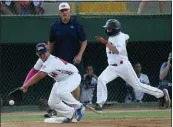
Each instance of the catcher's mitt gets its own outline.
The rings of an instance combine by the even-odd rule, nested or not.
[[[17,106],[21,105],[23,98],[23,92],[20,88],[16,88],[16,89],[9,93],[7,99],[8,97],[8,101],[12,100],[16,103],[13,104]]]

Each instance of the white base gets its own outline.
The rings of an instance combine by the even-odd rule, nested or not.
[[[64,117],[58,117],[54,118],[47,118],[43,121],[46,123],[63,123],[61,122],[67,118]],[[76,123],[77,121],[77,120],[73,118],[72,123]]]

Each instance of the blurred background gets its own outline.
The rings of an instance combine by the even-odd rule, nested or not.
[[[152,14],[150,15],[157,14],[170,14],[172,13],[171,8],[171,1],[159,1],[161,2],[155,1],[147,1],[143,0],[145,1],[139,1],[115,2],[116,1],[110,2],[112,1],[106,2],[69,2],[70,6],[71,5],[73,15],[74,14],[100,14],[104,15],[117,14],[121,14],[119,15],[126,14]],[[6,15],[57,15],[58,10],[57,9],[60,2],[56,1],[36,1],[32,0],[34,1],[19,1],[21,2],[13,1],[2,1],[1,4],[1,14]]]

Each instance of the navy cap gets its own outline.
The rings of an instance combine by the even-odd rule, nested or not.
[[[172,59],[172,53],[170,53],[168,57],[168,60]]]
[[[44,43],[38,43],[36,46],[36,52],[38,55],[47,53],[48,50],[46,44]]]

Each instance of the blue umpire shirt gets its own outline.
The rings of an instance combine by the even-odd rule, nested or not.
[[[73,60],[75,56],[79,53],[81,46],[81,42],[85,41],[86,39],[86,35],[84,31],[83,27],[77,20],[77,19],[71,17],[70,22],[66,24],[65,24],[59,19],[52,23],[51,26],[49,40],[50,44],[51,42],[55,42],[53,52],[52,54],[65,60],[69,62],[69,63],[73,63]]]
[[[166,76],[163,80],[163,81],[168,83],[172,83],[172,68],[171,66]],[[160,70],[161,73],[167,66],[167,62],[164,62],[161,67]]]

